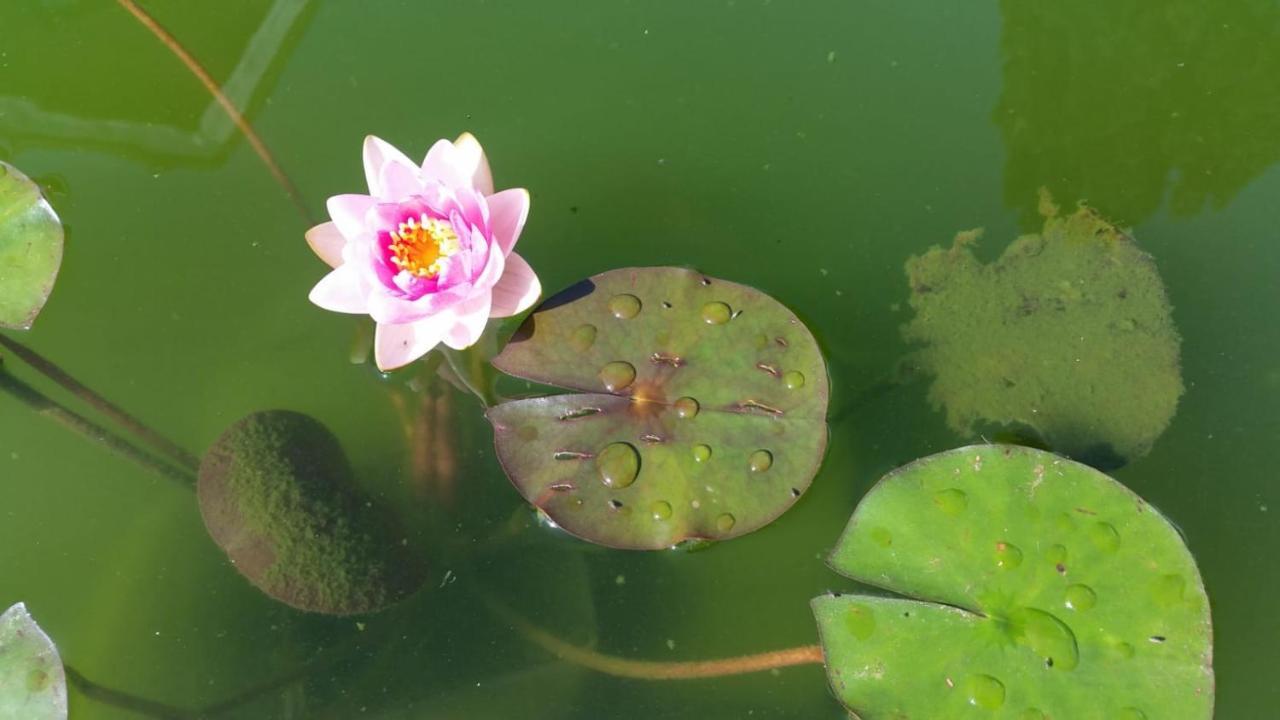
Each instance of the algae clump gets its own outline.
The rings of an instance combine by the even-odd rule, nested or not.
[[[420,586],[425,575],[420,558],[413,553],[394,518],[362,494],[353,484],[349,464],[336,439],[321,423],[305,415],[288,411],[268,411],[251,414],[231,426],[205,455],[200,468],[198,491],[200,509],[209,533],[243,575],[268,595],[297,609],[341,615],[374,612],[410,594]]]
[[[910,355],[909,365],[934,377],[928,396],[936,408],[945,408],[948,425],[959,433],[973,435],[984,429],[1030,428],[1053,450],[1100,467],[1114,467],[1146,454],[1173,417],[1183,388],[1179,361],[1180,339],[1171,317],[1171,308],[1153,260],[1127,235],[1084,204],[1065,217],[1043,192],[1040,210],[1045,219],[1042,233],[1018,237],[995,262],[983,263],[970,251],[980,231],[961,232],[950,248],[935,247],[905,263],[915,317],[903,327],[904,339],[921,346]]]

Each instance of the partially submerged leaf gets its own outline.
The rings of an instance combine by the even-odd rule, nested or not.
[[[0,718],[21,718],[25,720],[65,720],[67,713],[66,682],[63,666],[56,648],[51,640],[36,623],[21,602],[0,614]]]
[[[57,215],[42,195],[38,186],[13,166],[0,161],[0,327],[14,329],[29,329],[50,295],[61,263],[64,237],[62,225]]]
[[[907,340],[923,345],[911,359],[934,379],[928,395],[933,403],[946,409],[947,422],[955,431],[972,437],[989,426],[1033,428],[1056,451],[1105,469],[1146,454],[1173,417],[1183,388],[1180,372],[1179,338],[1161,279],[1151,258],[1128,237],[1085,206],[1066,217],[1058,217],[1052,203],[1042,197],[1046,218],[1043,233],[1017,238],[994,263],[982,264],[969,249],[978,233],[960,233],[951,249],[934,248],[906,263],[915,318],[902,329]]]
[[[210,535],[227,554],[238,571],[269,596],[296,608],[321,613],[342,615],[375,612],[417,590],[426,576],[422,561],[409,546],[395,519],[355,487],[348,462],[336,438],[322,424],[306,415],[288,411],[265,411],[249,415],[227,429],[202,460],[197,491],[201,513]]]
[[[850,578],[921,600],[851,595],[819,597],[813,601],[834,693],[861,718],[1100,718],[1202,720],[1212,717],[1214,693],[1209,605],[1195,561],[1168,520],[1132,492],[1096,470],[1043,451],[1008,445],[980,445],[949,451],[914,462],[885,476],[859,504],[829,563]]]
[[[760,291],[679,268],[631,268],[600,274],[549,299],[527,319],[493,364],[508,374],[583,392],[503,403],[489,411],[500,461],[520,493],[569,532],[596,543],[622,548],[659,549],[690,539],[728,539],[762,527],[790,507],[810,484],[826,449],[827,370],[814,337],[788,309]]]

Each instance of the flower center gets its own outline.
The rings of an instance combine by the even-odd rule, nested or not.
[[[435,277],[443,268],[443,261],[459,251],[458,237],[452,225],[447,221],[429,217],[423,213],[419,218],[410,218],[400,224],[398,230],[390,232],[391,243],[389,248],[392,253],[391,262],[401,270],[419,277]]]

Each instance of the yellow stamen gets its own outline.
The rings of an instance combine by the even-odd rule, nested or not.
[[[391,260],[400,270],[408,272],[418,277],[435,277],[443,268],[444,260],[457,252],[460,248],[457,235],[452,225],[447,221],[429,217],[424,213],[418,218],[411,218],[401,223],[397,231],[391,231]]]

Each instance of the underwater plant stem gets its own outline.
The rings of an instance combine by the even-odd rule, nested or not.
[[[313,219],[292,182],[275,160],[268,148],[241,113],[223,92],[218,84],[193,56],[162,26],[132,0],[117,0],[118,4],[135,18],[177,57],[208,91],[227,114],[299,211],[305,221],[314,225]]]
[[[52,419],[68,428],[147,469],[190,489],[194,489],[195,481],[194,473],[168,464],[146,453],[117,435],[79,414],[67,408],[0,368],[0,389],[27,405],[36,412]]]
[[[104,686],[90,680],[69,665],[64,665],[64,673],[69,684],[85,697],[91,700],[122,709],[147,717],[165,720],[179,720],[195,717],[191,712]]]
[[[194,473],[198,469],[199,459],[128,413],[121,408],[78,381],[51,361],[13,339],[0,333],[0,344],[24,362],[81,400],[184,468]]]
[[[491,610],[508,621],[524,636],[557,658],[603,673],[624,678],[646,680],[688,680],[714,678],[752,673],[799,665],[824,663],[823,651],[819,645],[808,645],[749,655],[698,661],[651,661],[630,659],[606,654],[567,642],[536,626],[490,598],[484,598]]]

